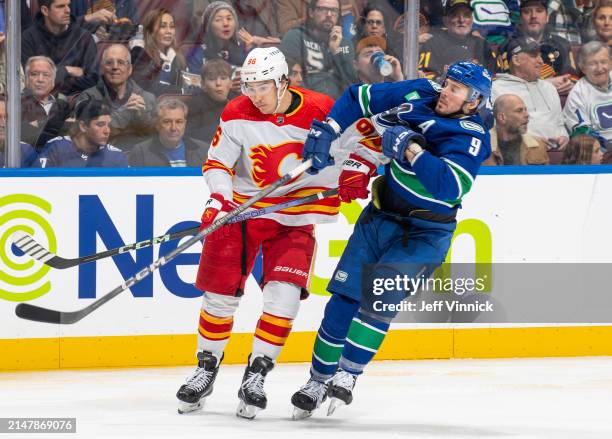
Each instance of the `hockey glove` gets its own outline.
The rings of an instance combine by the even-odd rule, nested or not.
[[[338,195],[341,201],[347,203],[359,198],[364,199],[368,197],[369,192],[368,187],[370,178],[376,174],[376,167],[366,160],[356,154],[352,154],[342,163],[342,171],[339,177]]]
[[[212,193],[209,199],[206,203],[204,212],[201,218],[201,222],[199,232],[208,227],[217,219],[221,218],[237,206],[233,201],[226,200],[220,193]],[[207,239],[209,240],[219,236],[218,232],[229,228],[225,225],[218,230],[208,235]]]
[[[315,119],[312,123],[311,127],[303,147],[302,156],[304,161],[312,158],[312,167],[305,171],[309,174],[314,175],[324,168],[334,164],[334,160],[330,153],[331,144],[339,135],[330,124]]]
[[[411,143],[416,143],[424,148],[426,144],[425,139],[422,134],[416,132],[402,125],[396,125],[386,130],[382,137],[382,149],[384,155],[401,163],[408,163],[405,153]]]

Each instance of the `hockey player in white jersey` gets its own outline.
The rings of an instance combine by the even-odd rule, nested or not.
[[[240,401],[237,413],[240,417],[253,418],[259,410],[266,408],[267,401],[263,382],[271,370],[288,336],[302,300],[308,295],[307,289],[315,245],[314,223],[335,221],[339,207],[338,197],[332,197],[274,213],[267,216],[225,226],[207,237],[202,252],[196,285],[203,293],[198,329],[198,367],[177,393],[180,413],[196,410],[210,394],[232,330],[233,318],[260,246],[263,253],[263,310],[257,325],[252,349],[238,394]],[[206,227],[238,203],[242,203],[300,164],[304,140],[314,119],[323,119],[333,105],[331,98],[321,94],[289,85],[287,64],[281,51],[276,48],[256,48],[248,54],[241,72],[243,96],[234,99],[225,108],[202,170],[211,193],[202,218],[202,227]],[[335,187],[339,172],[333,165],[315,175],[303,174],[253,206],[257,208],[298,198]]]

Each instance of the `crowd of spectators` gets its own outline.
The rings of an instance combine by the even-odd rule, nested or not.
[[[336,98],[351,84],[403,81],[404,0],[184,0],[21,0],[21,146],[23,167],[158,166],[199,166],[204,160],[225,104],[240,93],[240,70],[247,53],[255,47],[279,46],[287,58],[291,86],[308,88]],[[420,0],[418,75],[440,83],[450,63],[468,59],[489,68],[494,78],[491,102],[483,114],[490,129],[493,151],[485,165],[598,164],[612,159],[612,84],[611,80],[612,0]],[[6,39],[4,23],[0,23],[0,166],[4,165],[6,114]],[[0,0],[0,16],[4,16],[4,1]]]

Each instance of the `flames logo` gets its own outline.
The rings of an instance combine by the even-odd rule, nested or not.
[[[276,145],[268,145],[260,144],[251,148],[249,157],[252,161],[252,166],[251,175],[252,179],[258,187],[264,188],[277,180],[294,168],[303,160],[301,154],[303,147],[303,142],[288,142]]]

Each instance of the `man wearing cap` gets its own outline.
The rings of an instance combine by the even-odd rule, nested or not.
[[[109,107],[99,100],[93,100],[78,104],[75,111],[76,117],[76,122],[73,128],[71,136],[56,137],[45,144],[42,152],[32,166],[41,168],[60,167],[80,168],[89,167],[128,167],[127,158],[122,151],[107,143],[110,135],[111,111]]]
[[[513,37],[531,37],[539,43],[541,50],[543,62],[540,72],[539,77],[547,80],[553,84],[560,95],[567,95],[577,79],[576,68],[571,49],[570,43],[565,39],[559,36],[551,34],[547,29],[548,19],[547,0],[521,0],[520,7],[520,20],[517,33]],[[509,63],[507,47],[502,47],[499,52],[498,65],[498,71],[508,71]]]
[[[387,46],[385,38],[378,36],[370,36],[360,39],[356,47],[353,65],[355,72],[355,78],[352,82],[362,82],[368,84],[378,83],[387,81],[391,82],[396,81],[400,81],[404,79],[400,61],[396,58],[385,53]],[[392,69],[388,75],[384,75],[385,72],[380,69],[372,62],[372,58],[375,53],[381,53],[384,55],[383,60],[389,63]]]
[[[283,37],[280,48],[286,57],[299,60],[306,69],[304,87],[337,98],[351,79],[352,73],[353,46],[350,40],[344,36],[339,22],[341,11],[341,5],[339,0],[311,0],[308,7],[308,17],[305,25],[290,29]]]
[[[560,99],[556,89],[549,81],[541,80],[539,76],[543,63],[539,44],[533,39],[529,37],[519,37],[509,41],[507,47],[510,73],[498,74],[493,84],[492,93],[493,102],[498,97],[504,94],[513,94],[519,96],[526,105],[529,117],[528,133],[545,140],[550,148],[565,148],[569,140],[564,124]]]
[[[495,56],[487,42],[483,39],[472,35],[472,26],[473,22],[472,11],[469,0],[448,0],[443,21],[448,30],[437,33],[420,47],[419,67],[429,79],[438,79],[443,76],[448,66],[455,62],[465,60],[474,62],[485,67],[491,72],[495,72]]]

